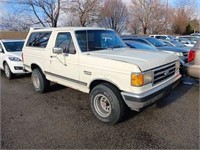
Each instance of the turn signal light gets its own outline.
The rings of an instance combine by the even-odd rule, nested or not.
[[[133,86],[137,86],[137,87],[145,85],[144,84],[144,75],[142,74],[131,74],[131,85]]]

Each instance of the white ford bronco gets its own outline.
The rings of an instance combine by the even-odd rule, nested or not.
[[[70,27],[68,28],[58,28],[36,29],[31,28],[28,35],[23,48],[23,61],[25,70],[32,72],[32,80],[35,90],[41,93],[47,91],[50,85],[50,81],[76,89],[89,94],[91,108],[96,117],[100,120],[107,123],[114,124],[118,122],[122,119],[127,106],[133,110],[139,111],[142,108],[160,99],[177,84],[181,76],[179,72],[179,58],[175,55],[157,51],[134,50],[127,47],[113,30],[102,28],[86,28]]]

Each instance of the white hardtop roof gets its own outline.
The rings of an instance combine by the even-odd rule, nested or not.
[[[0,41],[5,42],[19,42],[23,41],[24,42],[26,40],[22,39],[0,39]]]
[[[53,27],[51,28],[30,28],[30,31],[37,31],[35,32],[40,31],[65,31],[68,30],[66,31],[72,30],[70,31],[85,30],[113,30],[108,28],[93,27],[56,27],[58,28]]]

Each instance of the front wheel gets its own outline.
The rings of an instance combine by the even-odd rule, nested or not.
[[[6,62],[4,65],[4,68],[5,74],[8,79],[12,79],[14,76],[14,75],[11,71],[9,66]]]
[[[98,119],[103,122],[111,124],[115,124],[121,120],[122,119],[125,112],[126,105],[125,104],[121,96],[120,92],[116,87],[112,85],[107,83],[105,83],[98,85],[92,89],[90,95],[90,105],[93,112]]]
[[[34,87],[35,91],[42,93],[46,92],[49,88],[50,84],[50,81],[46,79],[45,75],[44,75],[40,69],[37,68],[32,71],[32,75],[31,77]]]

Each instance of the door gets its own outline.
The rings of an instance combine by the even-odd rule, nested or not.
[[[49,60],[50,64],[49,66],[50,68],[50,72],[47,72],[46,74],[51,76],[54,80],[56,82],[66,86],[74,88],[79,89],[79,83],[80,85],[79,78],[79,71],[78,58],[78,54],[75,49],[73,40],[70,32],[59,32],[61,33],[57,33],[57,35],[55,39],[55,43],[54,47],[51,52],[50,61]],[[64,51],[60,53],[55,53],[55,49],[61,49]]]

